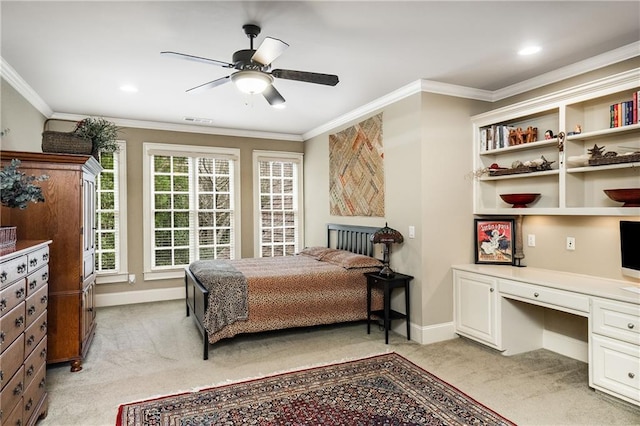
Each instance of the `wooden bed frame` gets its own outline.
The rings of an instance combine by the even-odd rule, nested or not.
[[[373,257],[374,251],[374,246],[369,237],[380,228],[352,225],[327,224],[327,247],[334,248],[368,256]],[[197,280],[188,267],[185,267],[185,276],[186,317],[192,313],[196,324],[203,336],[203,359],[208,360],[209,342],[209,338],[208,333],[203,324],[204,316],[208,308],[208,290]]]

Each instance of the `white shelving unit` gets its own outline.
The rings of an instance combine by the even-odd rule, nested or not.
[[[640,207],[622,207],[621,203],[610,200],[602,190],[622,188],[640,188],[640,162],[632,162],[593,166],[573,161],[577,157],[585,156],[594,145],[605,148],[605,152],[615,151],[619,154],[640,151],[640,124],[610,128],[610,105],[631,100],[634,92],[640,91],[640,69],[634,69],[602,79],[491,111],[472,117],[474,138],[473,142],[474,170],[480,170],[496,163],[502,167],[510,168],[514,161],[531,161],[542,157],[551,162],[551,170],[495,176],[484,175],[474,180],[474,215],[577,215],[640,216]],[[505,125],[522,128],[537,127],[539,141],[495,149],[481,151],[480,130],[493,125]],[[501,193],[541,193],[540,198],[526,208],[514,209],[500,198]],[[544,140],[545,130],[552,130],[555,136],[562,131],[567,135],[562,145],[557,138]],[[581,125],[582,133],[569,135],[577,125]]]

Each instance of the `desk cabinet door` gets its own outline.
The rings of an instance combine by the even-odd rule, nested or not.
[[[498,303],[497,280],[493,277],[454,270],[454,313],[456,332],[461,335],[471,338],[501,350],[497,311]]]

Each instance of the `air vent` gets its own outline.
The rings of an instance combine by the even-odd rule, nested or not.
[[[188,117],[184,117],[184,121],[191,122],[189,123],[208,124],[212,124],[214,120],[205,118]]]

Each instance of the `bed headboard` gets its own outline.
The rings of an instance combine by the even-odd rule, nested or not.
[[[379,229],[378,227],[373,227],[353,225],[327,224],[327,247],[332,247],[332,242],[336,249],[345,250],[354,253],[361,254],[374,257],[374,245],[369,237]]]

